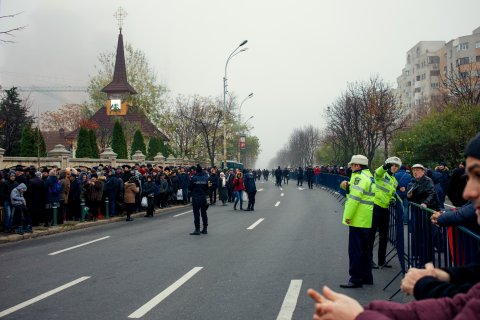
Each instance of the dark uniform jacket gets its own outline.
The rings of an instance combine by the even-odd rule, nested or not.
[[[425,174],[420,180],[416,180],[409,190],[412,192],[412,197],[408,199],[410,201],[420,205],[420,204],[425,203],[429,209],[436,210],[440,210],[439,205],[437,200],[437,196],[435,192],[433,180],[428,177]]]
[[[191,178],[189,188],[191,192],[192,200],[192,206],[202,206],[207,204],[206,196],[208,191],[208,174],[201,172],[197,173]]]

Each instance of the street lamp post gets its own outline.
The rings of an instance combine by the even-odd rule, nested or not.
[[[238,117],[238,121],[241,121],[241,112],[243,104],[245,101],[253,97],[253,93],[251,93],[246,97],[244,98],[240,104],[239,108]]]
[[[226,118],[227,106],[226,102],[227,86],[227,69],[228,63],[232,57],[241,52],[245,51],[246,49],[247,48],[241,49],[239,52],[238,50],[244,45],[248,42],[248,40],[244,40],[240,45],[233,50],[229,56],[226,61],[225,68],[225,72],[223,80],[223,85],[224,83],[223,89],[224,93],[223,102],[224,106],[223,111],[223,123],[224,121],[223,128],[223,153],[224,159],[223,168],[227,168],[227,163],[226,138],[227,140],[226,133]]]
[[[240,140],[241,134],[239,134],[239,140],[237,142],[237,162],[241,163],[241,153]],[[250,120],[255,116],[252,115],[244,122],[240,125],[240,129]],[[249,132],[248,128],[247,129]]]

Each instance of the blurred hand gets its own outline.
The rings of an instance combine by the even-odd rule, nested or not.
[[[423,208],[427,208],[427,205],[424,203],[423,202],[420,206]]]
[[[442,270],[434,267],[432,263],[428,263],[425,265],[425,269],[410,268],[401,283],[401,290],[408,295],[412,295],[414,291],[414,287],[418,280],[426,276],[432,276],[438,278],[439,280],[447,282],[451,280],[449,274]]]
[[[399,188],[400,192],[405,192],[406,188],[405,187],[401,187]]]
[[[434,211],[435,212],[431,215],[430,219],[432,223],[438,225],[438,218],[441,216],[442,212]]]
[[[348,185],[348,181],[346,180],[345,180],[341,182],[341,187],[344,189],[346,189]]]
[[[323,296],[312,288],[307,291],[309,296],[316,302],[315,307],[315,311],[313,317],[314,320],[327,319],[352,320],[356,318],[361,313],[364,311],[363,307],[354,299],[346,295],[340,294],[324,286],[323,289]]]

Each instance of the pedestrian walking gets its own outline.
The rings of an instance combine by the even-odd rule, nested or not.
[[[127,215],[126,221],[133,221],[133,218],[131,218],[131,215],[135,210],[136,194],[139,193],[140,189],[136,184],[137,180],[134,176],[131,176],[128,181],[124,184],[124,198],[125,208]]]
[[[218,182],[218,186],[219,200],[222,201],[223,206],[226,206],[226,203],[228,199],[228,193],[227,184],[227,180],[225,175],[224,172],[220,172],[220,177]]]

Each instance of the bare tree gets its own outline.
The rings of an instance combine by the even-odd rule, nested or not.
[[[12,40],[8,40],[15,36],[14,33],[22,30],[26,28],[26,26],[21,26],[19,27],[15,27],[5,30],[0,30],[0,43],[12,43],[16,42]],[[4,19],[13,18],[22,13],[21,11],[20,13],[12,14],[8,15],[0,16],[0,19]]]
[[[480,105],[480,68],[479,63],[475,62],[461,65],[458,63],[456,67],[452,65],[449,67],[447,72],[442,78],[442,89],[441,87],[443,101],[446,105],[450,104],[457,105],[471,105],[476,106]]]
[[[373,76],[366,82],[349,83],[347,89],[337,101],[327,108],[328,128],[325,133],[324,142],[332,146],[338,156],[341,163],[346,163],[350,156],[357,153],[364,154],[371,162],[379,146],[383,143],[384,149],[384,156],[388,158],[388,147],[393,134],[404,127],[406,123],[405,108],[399,103],[390,86],[386,85],[378,76]],[[340,152],[334,149],[340,148]]]

